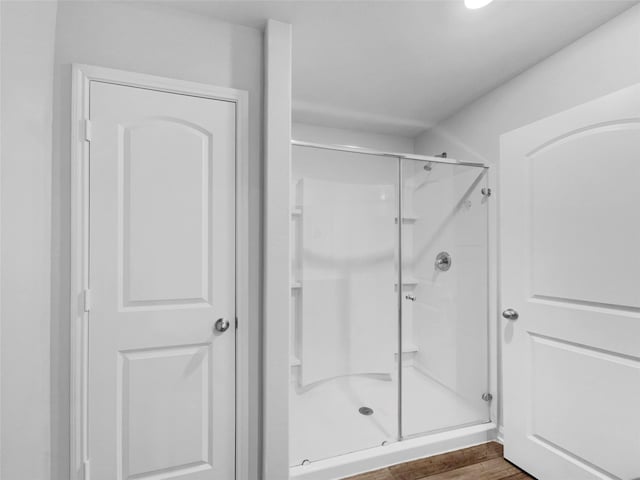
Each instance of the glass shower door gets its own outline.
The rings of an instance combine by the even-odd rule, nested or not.
[[[445,430],[489,421],[489,404],[484,395],[488,390],[488,284],[487,243],[488,223],[487,170],[482,167],[459,165],[403,159],[401,163],[402,220],[402,356],[401,379],[401,433],[403,437]]]
[[[290,464],[294,466],[381,445],[396,440],[398,412],[397,350],[398,346],[397,241],[397,201],[398,161],[384,156],[355,153],[294,145],[292,158],[293,196],[291,200],[292,243],[291,302]]]

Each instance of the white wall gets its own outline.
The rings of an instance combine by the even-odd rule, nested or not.
[[[366,131],[337,128],[301,123],[293,123],[292,128],[292,138],[295,140],[317,143],[363,147],[384,151],[404,153],[414,153],[414,143],[413,139],[406,137],[368,132]]]
[[[53,68],[56,9],[56,2],[1,2],[1,64],[1,148],[2,172],[1,195],[1,305],[0,386],[1,428],[0,477],[4,480],[48,480],[50,476],[50,341],[51,183],[51,148]]]
[[[493,163],[499,160],[499,138],[501,134],[635,83],[640,82],[640,4],[629,10],[471,104],[416,139],[416,153],[430,154],[436,151],[447,151],[450,157]]]
[[[262,85],[262,31],[225,23],[151,3],[137,4],[63,1],[59,5],[57,19],[54,100],[53,219],[53,257],[52,261],[53,311],[51,331],[52,375],[52,441],[54,460],[52,479],[68,479],[69,433],[68,427],[69,377],[69,310],[67,302],[69,295],[69,161],[71,84],[70,77],[72,63],[83,63],[247,90],[249,94],[250,140],[250,296],[253,333],[257,333],[259,312],[261,268],[260,253],[261,137]],[[259,391],[251,391],[251,437],[255,450],[259,440]],[[250,350],[254,356],[251,360],[252,385],[258,386],[260,345],[258,334],[251,338]],[[257,458],[252,458],[250,473],[255,476],[258,467]]]
[[[499,162],[501,135],[514,129],[633,84],[640,82],[640,5],[637,5],[464,108],[432,129],[415,139],[415,153],[430,154],[436,151],[447,151],[450,157],[493,163]],[[490,258],[496,258],[496,244],[497,222],[492,220],[493,225]],[[500,319],[498,314],[496,292],[494,292],[490,307],[492,319]],[[494,261],[490,268],[490,284],[495,285],[497,281],[496,265]],[[496,219],[495,201],[490,205],[490,217]],[[491,335],[493,342],[498,336],[493,323]],[[490,185],[495,186],[495,173],[490,172]],[[499,374],[497,389],[501,390]],[[499,422],[501,413],[497,412]],[[494,378],[491,383],[496,387]]]

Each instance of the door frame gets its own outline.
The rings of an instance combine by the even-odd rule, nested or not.
[[[89,178],[88,171],[90,130],[89,115],[89,84],[95,81],[236,103],[236,212],[236,284],[235,295],[236,315],[235,392],[236,396],[235,415],[235,462],[236,480],[248,480],[249,446],[248,424],[249,412],[249,274],[249,186],[248,163],[248,92],[241,90],[151,75],[81,64],[72,64],[71,145],[71,217],[70,244],[71,248],[70,305],[70,480],[85,480],[89,478],[90,466],[87,437],[88,363],[88,296],[89,262],[88,250],[89,244]]]

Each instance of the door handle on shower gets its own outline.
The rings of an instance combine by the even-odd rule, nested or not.
[[[405,297],[405,299],[412,301],[416,301],[416,299],[415,295],[409,294],[408,293]]]

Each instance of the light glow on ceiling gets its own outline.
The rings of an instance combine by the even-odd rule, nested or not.
[[[493,1],[494,0],[465,0],[465,6],[469,9],[478,9],[484,7]]]

